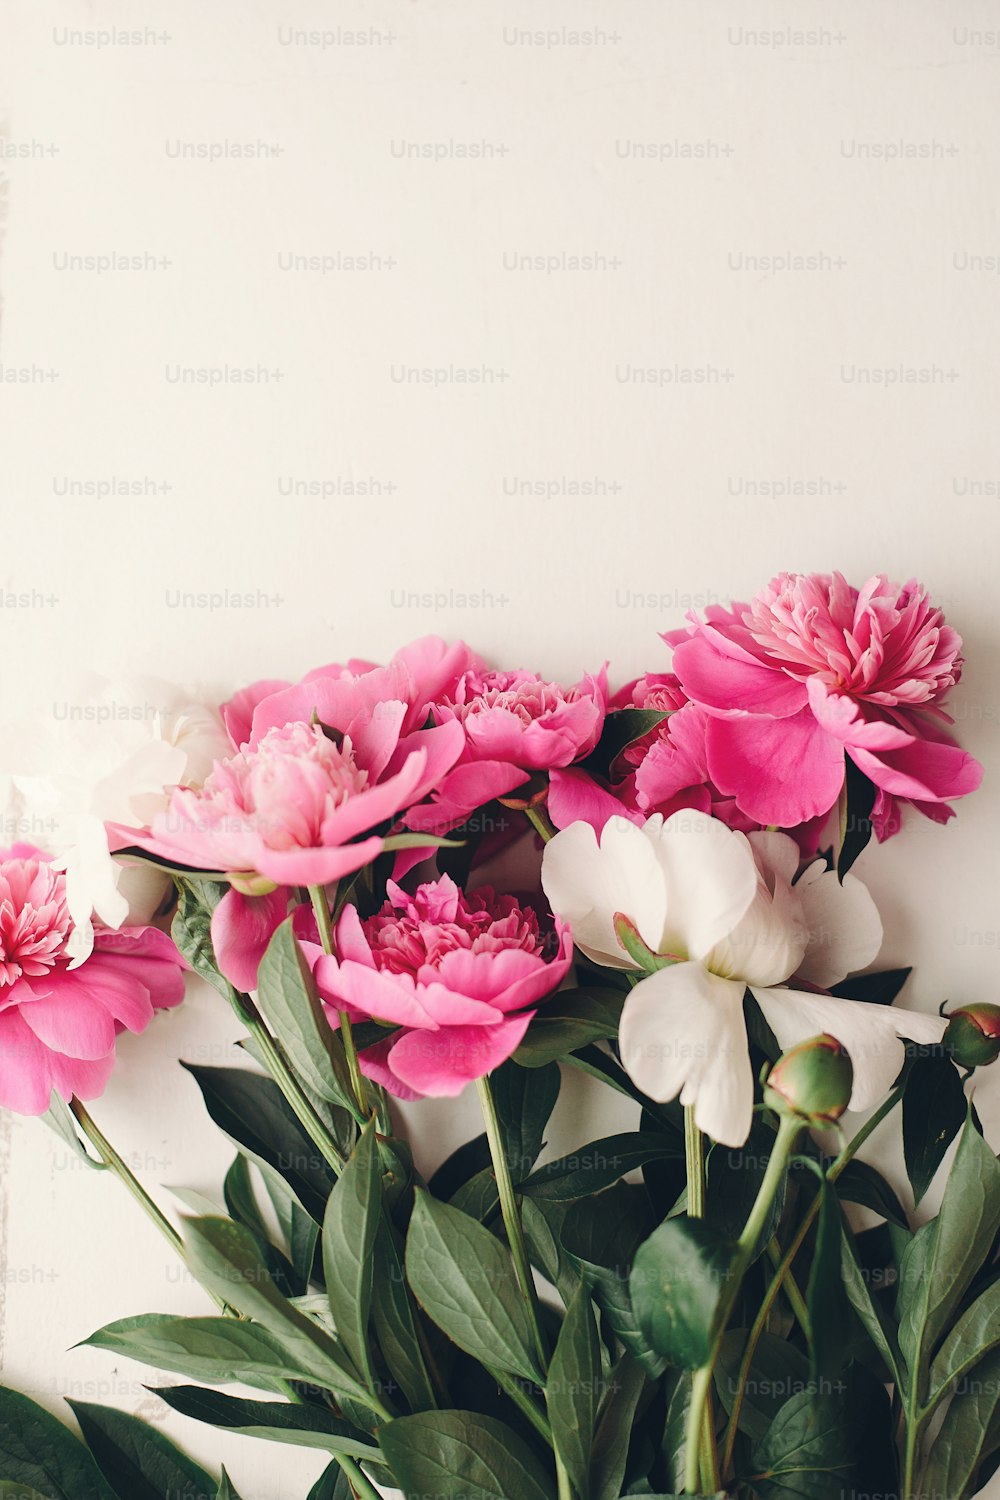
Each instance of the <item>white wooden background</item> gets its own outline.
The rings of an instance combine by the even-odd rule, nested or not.
[[[7,0],[0,18],[7,220],[2,259],[3,528],[0,549],[4,714],[59,714],[85,672],[154,671],[216,690],[349,654],[382,656],[418,632],[464,635],[497,659],[571,678],[609,655],[618,678],[665,662],[656,632],[677,624],[688,604],[748,595],[781,567],[922,577],[966,638],[970,667],[956,703],[962,740],[988,764],[987,787],[946,831],[918,821],[863,863],[887,918],[886,961],[916,963],[910,1004],[997,997],[998,522],[999,13],[984,0],[753,0],[239,0]],[[155,1374],[72,1345],[106,1320],[150,1309],[201,1311],[206,1304],[113,1183],[84,1172],[36,1122],[0,1124],[2,1376],[57,1409],[64,1395],[115,1402],[154,1417],[208,1462],[226,1461],[245,1500],[301,1500],[319,1461],[170,1418],[142,1384]],[[223,1062],[236,1029],[213,995],[194,986],[187,1006],[121,1047],[121,1068],[95,1113],[148,1182],[217,1191],[229,1154],[174,1059]],[[441,1156],[469,1115],[467,1102],[421,1113],[423,1163]],[[601,1135],[608,1123],[576,1089],[560,1105],[560,1139]],[[253,369],[257,383],[180,383],[177,370]],[[1000,1147],[1000,1094],[984,1082],[979,1102]],[[139,270],[88,270],[100,256],[138,257]]]

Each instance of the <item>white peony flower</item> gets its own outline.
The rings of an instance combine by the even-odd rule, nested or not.
[[[76,965],[86,960],[93,947],[93,918],[108,927],[149,921],[165,897],[170,880],[148,865],[126,866],[111,856],[104,826],[106,820],[144,828],[168,802],[172,786],[200,786],[216,761],[232,751],[217,710],[192,699],[177,686],[148,677],[118,684],[95,678],[80,698],[52,705],[51,716],[36,716],[29,724],[6,724],[0,734],[0,846],[26,841],[43,848],[66,873],[67,903],[74,925],[67,947]]]
[[[770,832],[742,835],[707,815],[686,809],[665,820],[657,814],[640,826],[620,817],[611,818],[598,839],[591,825],[578,821],[554,836],[544,852],[542,883],[553,911],[571,923],[576,943],[588,957],[608,967],[635,969],[615,933],[615,914],[627,916],[650,951],[671,961],[638,983],[624,1004],[619,1040],[622,1061],[634,1082],[652,1099],[694,1105],[696,1124],[716,1141],[735,1148],[745,1143],[752,1122],[753,1084],[743,1006],[748,986],[783,1051],[818,1033],[832,1034],[850,1054],[855,1072],[851,1109],[869,1109],[887,1094],[904,1062],[903,1036],[924,1043],[940,1041],[946,1022],[939,1018],[787,987],[789,979],[825,988],[874,961],[882,942],[882,924],[868,889],[852,874],[842,882],[818,860],[798,877],[799,849],[788,835]]]

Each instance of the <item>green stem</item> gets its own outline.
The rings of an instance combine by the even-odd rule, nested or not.
[[[784,1179],[790,1157],[804,1124],[794,1117],[782,1116],[776,1139],[756,1200],[736,1245],[732,1265],[722,1295],[716,1319],[716,1331],[707,1362],[694,1373],[687,1429],[685,1486],[687,1493],[696,1494],[703,1476],[699,1450],[717,1361],[727,1326],[744,1278],[766,1226],[772,1205]]]
[[[783,1289],[791,1310],[807,1339],[811,1340],[811,1320],[803,1296],[791,1271],[785,1273]],[[773,1237],[767,1247],[767,1256],[775,1272],[781,1263],[782,1253],[777,1237]]]
[[[737,1389],[727,1429],[722,1472],[726,1475],[731,1464],[745,1384],[766,1320],[819,1211],[820,1197],[817,1193],[776,1270],[750,1333],[743,1357]],[[906,1083],[897,1086],[880,1107],[843,1148],[827,1172],[827,1181],[833,1185],[863,1144],[902,1098]],[[911,1423],[907,1422],[908,1436]]]
[[[340,1030],[353,1092],[358,1108],[366,1120],[371,1114],[371,1109],[354,1039],[351,1021],[346,1011],[339,1011]],[[333,937],[329,907],[323,886],[310,886],[309,890],[323,949],[327,955],[333,955]]]
[[[98,1127],[81,1101],[74,1096],[70,1102],[69,1107],[84,1133],[93,1146],[104,1165],[113,1171],[143,1210],[164,1236],[179,1258],[184,1259],[184,1245],[181,1237]]]
[[[525,1416],[548,1445],[552,1447],[552,1434],[550,1425],[540,1408],[516,1379],[494,1368],[490,1368],[490,1373],[494,1378],[499,1388],[503,1390]]]
[[[694,1119],[694,1106],[684,1106],[685,1153],[687,1182],[687,1213],[690,1218],[704,1218],[705,1206],[705,1184],[704,1139]]]
[[[503,1143],[494,1097],[488,1076],[477,1079],[477,1088],[496,1180],[500,1205],[518,1281],[529,1311],[540,1367],[543,1373],[548,1369],[548,1351],[542,1329],[536,1288],[528,1254],[519,1210]]]
[[[359,1500],[381,1500],[381,1496],[355,1461],[341,1454],[333,1455]]]
[[[554,829],[540,806],[529,806],[524,809],[526,817],[545,843],[549,842],[555,835]]]
[[[920,1425],[918,1416],[911,1406],[904,1412],[904,1421],[906,1430],[901,1494],[902,1500],[910,1500],[913,1495],[919,1447]]]

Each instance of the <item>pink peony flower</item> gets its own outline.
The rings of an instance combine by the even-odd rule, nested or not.
[[[0,1105],[33,1116],[48,1110],[53,1089],[64,1098],[92,1099],[102,1092],[114,1065],[116,1036],[120,1030],[143,1031],[156,1009],[178,1005],[184,994],[183,963],[169,937],[155,928],[95,929],[94,948],[87,960],[73,969],[69,950],[73,927],[67,905],[65,876],[53,868],[47,855],[30,844],[0,851]]]
[[[589,754],[599,739],[607,708],[606,668],[595,677],[587,674],[580,683],[568,690],[526,671],[488,672],[473,667],[461,677],[452,695],[439,701],[433,710],[438,724],[459,724],[464,736],[464,749],[457,763],[436,788],[431,801],[407,813],[406,825],[415,830],[443,833],[467,820],[472,812],[528,781],[533,772],[547,772],[568,766]]]
[[[336,957],[318,956],[313,972],[334,1024],[341,1009],[354,1019],[372,1019],[400,1029],[361,1055],[363,1071],[400,1098],[458,1095],[469,1082],[496,1069],[519,1046],[539,1002],[558,987],[573,961],[569,926],[558,920],[540,923],[536,912],[488,889],[465,895],[448,876],[437,881],[420,886],[413,897],[391,882],[386,903],[376,915],[363,921],[354,906],[346,906],[336,926]]]
[[[221,708],[223,719],[236,750],[262,735],[268,727],[298,719],[309,720],[314,711],[326,723],[323,710],[327,706],[325,683],[353,683],[373,709],[382,700],[403,701],[402,732],[409,733],[425,725],[430,707],[442,697],[453,693],[463,672],[481,665],[478,656],[462,641],[450,645],[438,637],[428,635],[399,650],[385,668],[363,660],[351,659],[346,665],[334,664],[309,671],[298,684],[268,679],[257,682],[237,693]]]
[[[837,800],[844,780],[846,754],[875,785],[883,798],[903,798],[938,820],[952,815],[946,802],[977,789],[982,768],[933,721],[946,719],[941,700],[961,675],[961,639],[914,581],[901,588],[877,574],[858,591],[838,575],[781,574],[748,605],[709,607],[704,622],[693,616],[690,627],[664,636],[674,647],[674,669],[687,696],[705,711],[707,764],[712,782],[753,821],[790,828],[827,813]]]
[[[629,683],[615,694],[611,706],[614,710],[633,708],[656,710],[668,716],[657,726],[625,748],[620,757],[618,779],[604,785],[583,769],[573,768],[552,774],[548,803],[550,817],[559,830],[576,821],[586,821],[599,834],[610,816],[624,816],[639,824],[655,812],[667,817],[685,807],[708,812],[728,825],[746,832],[757,825],[742,814],[733,799],[725,796],[710,781],[706,741],[708,717],[697,705],[689,701],[674,674],[649,674]]]

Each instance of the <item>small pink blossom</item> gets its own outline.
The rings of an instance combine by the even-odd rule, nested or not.
[[[540,922],[535,910],[485,888],[466,895],[446,876],[409,895],[390,881],[387,901],[375,916],[362,920],[353,905],[344,908],[336,928],[336,957],[316,957],[313,972],[334,1024],[341,1009],[355,1019],[372,1019],[398,1030],[360,1055],[364,1071],[398,1097],[456,1096],[470,1081],[496,1069],[519,1045],[539,1003],[560,985],[573,959],[569,926],[559,920]]]
[[[452,695],[437,702],[433,712],[439,725],[459,724],[464,736],[464,747],[458,762],[437,787],[430,802],[409,812],[406,822],[411,829],[441,833],[462,823],[478,808],[526,783],[532,774],[567,767],[589,754],[599,739],[607,709],[606,669],[567,689],[527,671],[495,672],[472,668],[461,677]]]
[[[53,1089],[63,1098],[91,1099],[101,1093],[114,1066],[116,1037],[120,1030],[143,1031],[156,1009],[178,1005],[184,994],[183,962],[168,936],[154,927],[95,929],[94,948],[87,960],[71,969],[68,948],[74,927],[67,909],[65,875],[54,870],[47,855],[31,845],[18,845],[0,852],[0,1105],[33,1116],[48,1110]]]
[[[904,799],[938,820],[952,816],[948,801],[977,789],[982,768],[940,728],[944,696],[962,675],[961,639],[915,581],[900,587],[878,574],[858,590],[836,574],[781,574],[748,605],[710,606],[703,621],[692,615],[690,626],[665,637],[674,647],[674,669],[686,694],[707,715],[706,748],[710,779],[750,820],[790,828],[825,814],[836,802],[845,779],[845,753],[880,791],[879,826],[889,828],[887,799]]]

